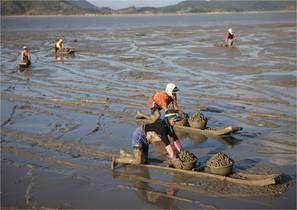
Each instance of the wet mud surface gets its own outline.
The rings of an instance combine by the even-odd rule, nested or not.
[[[58,18],[10,18],[2,20],[1,43],[1,208],[124,208],[199,209],[270,208],[279,209],[296,208],[296,33],[295,14],[281,14],[261,15],[221,15],[224,24],[219,24],[209,16],[159,17],[159,22],[153,17],[141,17],[139,22],[129,17],[103,17]],[[228,137],[212,137],[183,133],[177,133],[185,149],[198,156],[198,163],[204,165],[210,157],[222,151],[234,160],[234,170],[262,174],[280,173],[286,175],[281,185],[266,187],[248,187],[203,178],[191,177],[178,174],[127,166],[112,172],[110,166],[111,155],[118,153],[122,146],[131,152],[131,136],[137,125],[134,118],[136,111],[149,112],[145,107],[148,99],[155,91],[163,89],[169,81],[176,83],[181,90],[178,96],[179,105],[188,115],[201,111],[208,120],[207,127],[241,126],[243,130]],[[229,27],[228,20],[232,21],[232,28],[238,34],[235,48],[218,47],[214,44],[222,42],[225,30]],[[75,48],[75,56],[55,57],[52,49],[57,36],[63,38],[66,47]],[[152,163],[159,164],[167,158],[162,144],[152,144],[150,148],[149,157]],[[21,72],[18,65],[23,44],[31,48],[32,66]],[[183,24],[184,18],[194,19],[188,24]],[[205,20],[204,25],[194,24],[201,19]]]

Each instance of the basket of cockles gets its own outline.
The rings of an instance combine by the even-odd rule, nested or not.
[[[189,152],[189,151],[183,149],[179,152],[178,157],[179,158],[175,161],[171,161],[171,163],[174,168],[186,170],[191,170],[195,167],[197,162],[197,158],[194,154]]]
[[[221,152],[219,152],[211,157],[207,162],[206,166],[208,171],[211,173],[219,175],[225,176],[229,175],[232,171],[233,166],[234,162],[232,159],[225,154]]]

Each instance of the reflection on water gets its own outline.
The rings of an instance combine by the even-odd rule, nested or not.
[[[150,169],[145,167],[123,166],[112,173],[113,178],[118,179],[125,180],[124,185],[119,185],[118,187],[125,189],[134,191],[137,196],[146,203],[152,204],[158,208],[167,209],[178,209],[177,205],[185,207],[195,205],[198,209],[202,209],[208,206],[211,208],[215,208],[215,206],[207,204],[204,202],[199,201],[199,196],[207,195],[213,197],[223,197],[227,199],[230,197],[236,198],[243,197],[266,196],[278,196],[287,191],[288,185],[292,185],[292,180],[288,177],[284,177],[281,184],[274,186],[258,187],[234,184],[228,182],[224,182],[214,179],[201,176],[197,177],[184,174],[180,174],[172,172],[168,172],[163,175],[157,173],[161,171]],[[186,191],[194,192],[196,196],[192,197]],[[260,204],[265,206],[265,203]],[[270,173],[267,170],[266,173]]]
[[[174,204],[174,199],[177,191],[178,190],[173,187],[169,187],[165,189],[165,192],[160,192],[160,190],[156,189],[155,188],[150,186],[150,184],[146,181],[136,179],[130,182],[131,184],[131,188],[141,200],[145,201],[144,202],[152,204],[159,208],[166,209],[178,209]],[[149,169],[147,168],[140,168],[137,172],[132,174],[135,176],[143,177],[145,179],[143,180],[148,180],[152,178],[150,176]],[[128,176],[125,176],[125,171],[121,172],[114,172],[113,174],[113,178],[125,178]]]

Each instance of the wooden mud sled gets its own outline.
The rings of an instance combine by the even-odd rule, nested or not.
[[[256,186],[261,187],[270,185],[274,185],[279,183],[281,179],[281,174],[258,175],[254,174],[250,174],[242,172],[239,172],[233,173],[227,176],[223,176],[210,173],[205,171],[204,167],[200,168],[195,168],[191,170],[186,170],[173,168],[164,166],[147,164],[142,164],[134,166],[138,166],[147,168],[151,168],[172,172],[190,175],[190,176],[203,177],[214,179],[221,181],[224,181],[236,184],[238,184],[250,186]]]
[[[239,131],[242,130],[242,127],[229,126],[220,128],[210,128],[200,129],[187,126],[175,125],[174,128],[175,132],[189,133],[192,134],[201,134],[205,136],[226,136]],[[144,119],[135,119],[139,122],[143,124],[146,123],[150,123],[148,120]]]

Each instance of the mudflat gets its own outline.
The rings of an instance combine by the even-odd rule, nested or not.
[[[2,17],[1,36],[1,208],[112,208],[215,209],[254,208],[261,209],[296,209],[296,201],[296,14],[291,12],[273,13],[186,15],[182,16],[96,17]],[[177,97],[182,110],[190,114],[200,111],[208,118],[208,127],[221,127],[232,125],[243,127],[242,131],[225,138],[178,133],[184,148],[198,156],[198,164],[203,165],[216,153],[223,152],[234,160],[234,170],[256,174],[281,173],[287,175],[288,180],[279,186],[251,187],[146,168],[138,167],[119,167],[113,173],[110,169],[110,158],[123,147],[130,150],[132,132],[137,126],[134,118],[136,111],[149,112],[145,107],[148,99],[155,91],[163,89],[169,81],[176,83],[181,91]],[[62,36],[66,47],[75,48],[75,56],[57,57],[53,55],[55,39]],[[20,71],[18,65],[22,45],[29,46],[32,64],[26,71]],[[149,156],[152,164],[158,164],[166,158],[162,144],[155,144],[150,147]],[[231,26],[236,35],[236,48],[220,48],[225,32]]]

